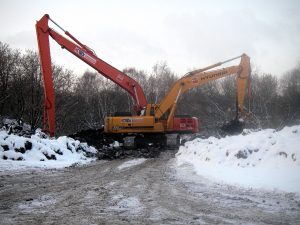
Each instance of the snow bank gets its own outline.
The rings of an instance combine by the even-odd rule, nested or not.
[[[14,134],[10,134],[6,131],[0,131],[0,171],[7,170],[24,168],[25,167],[59,168],[69,166],[75,163],[86,163],[95,159],[97,150],[94,148],[89,146],[85,143],[81,143],[71,138],[65,136],[55,139],[45,138],[45,135],[39,131],[30,137],[19,136]]]
[[[244,130],[243,134],[235,136],[229,136],[219,139],[212,137],[205,139],[196,139],[187,143],[181,147],[176,155],[177,165],[192,164],[197,173],[203,176],[214,180],[218,182],[224,182],[229,184],[252,188],[260,188],[277,190],[281,190],[289,192],[296,192],[300,193],[300,125],[296,126],[286,127],[280,131],[269,129],[253,132],[249,130]]]

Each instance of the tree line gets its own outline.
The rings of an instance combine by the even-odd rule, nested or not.
[[[116,112],[131,111],[133,103],[131,97],[117,85],[95,72],[87,71],[81,76],[76,76],[73,72],[59,65],[53,64],[53,76],[56,95],[56,113],[57,135],[68,134],[84,129],[99,128],[104,122],[104,118]],[[7,44],[0,42],[0,117],[10,117],[23,120],[30,124],[33,129],[43,126],[43,82],[40,68],[39,57],[37,53],[29,50],[24,53],[12,48]],[[253,71],[251,77],[251,94],[246,96],[245,107],[252,113],[247,126],[254,128],[275,128],[279,129],[287,125],[300,124],[300,63],[279,78],[271,74],[263,74]],[[196,116],[201,122],[201,129],[214,135],[220,126],[235,116],[235,77],[231,76],[214,81],[193,89],[181,96],[178,103],[176,114]],[[123,72],[138,81],[144,89],[148,102],[159,103],[163,98],[171,86],[178,78],[165,62],[159,62],[154,65],[150,73],[131,67],[125,68]]]

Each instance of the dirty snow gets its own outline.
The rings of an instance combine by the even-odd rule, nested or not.
[[[144,158],[137,158],[139,159],[135,159],[127,161],[123,163],[120,166],[116,167],[120,170],[125,169],[135,166],[136,166],[145,162],[147,160]]]
[[[182,170],[186,164],[193,165],[194,170],[200,175],[214,181],[249,188],[258,188],[300,193],[300,125],[286,128],[279,131],[271,129],[256,131],[244,130],[242,134],[235,136],[229,136],[219,139],[212,137],[205,139],[198,138],[185,144],[185,146],[181,146],[176,156],[176,165]]]
[[[18,207],[23,213],[33,213],[31,212],[45,213],[46,211],[46,209],[45,208],[56,203],[56,199],[54,198],[50,195],[45,195],[41,196],[37,199],[29,199],[31,198],[26,199],[26,201],[19,204]]]
[[[141,213],[144,207],[141,203],[138,197],[134,196],[127,197],[122,195],[117,195],[113,197],[113,201],[115,202],[115,205],[110,207],[110,209],[115,210],[122,212],[126,212],[127,211],[134,215]]]
[[[87,145],[86,143],[81,143],[71,138],[64,136],[57,138],[45,138],[38,132],[30,137],[26,137],[10,134],[6,131],[2,130],[0,133],[0,171],[24,169],[29,167],[34,168],[61,168],[73,165],[74,164],[84,164],[95,160],[96,149]]]

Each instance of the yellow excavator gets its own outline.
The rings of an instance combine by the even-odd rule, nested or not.
[[[245,54],[204,68],[192,71],[188,73],[173,84],[171,88],[167,93],[164,99],[158,104],[148,104],[140,116],[107,117],[105,121],[105,133],[110,134],[121,134],[126,137],[124,139],[124,146],[131,147],[135,146],[144,142],[156,142],[165,143],[169,146],[178,145],[179,138],[178,134],[187,133],[194,133],[198,132],[198,122],[197,118],[190,118],[190,123],[187,122],[188,118],[181,118],[174,116],[175,111],[179,97],[187,91],[191,89],[205,84],[211,81],[232,75],[236,75],[236,101],[237,105],[236,118],[232,121],[231,125],[238,126],[241,119],[248,117],[249,113],[244,110],[244,101],[247,89],[247,85],[251,71],[250,64],[250,58]],[[238,58],[242,58],[238,66],[232,66],[220,69],[212,70],[211,69]],[[229,125],[228,127],[224,129],[229,129]]]
[[[36,28],[44,86],[45,99],[44,104],[44,130],[48,130],[52,137],[55,133],[55,97],[53,85],[51,62],[49,39],[51,37],[64,49],[68,50],[72,54],[95,69],[104,76],[117,84],[131,95],[135,102],[134,109],[134,115],[122,116],[110,116],[105,119],[104,133],[99,134],[99,138],[114,140],[121,142],[125,148],[136,148],[150,145],[163,146],[178,146],[181,134],[190,133],[197,133],[199,130],[198,118],[186,116],[185,117],[175,116],[176,105],[181,95],[192,88],[198,87],[211,81],[232,75],[236,75],[236,102],[237,108],[235,121],[237,122],[248,114],[244,111],[244,100],[251,71],[250,66],[250,59],[246,54],[197,70],[191,71],[175,82],[162,101],[158,104],[154,104],[148,103],[142,88],[137,81],[100,59],[91,48],[83,44],[67,31],[62,28],[46,14],[36,24]],[[213,69],[227,62],[237,59],[241,59],[239,65],[218,69]],[[50,20],[61,29],[67,37],[65,37],[47,25]]]

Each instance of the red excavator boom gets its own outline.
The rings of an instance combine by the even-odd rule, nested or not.
[[[134,110],[137,115],[140,115],[141,111],[147,106],[147,101],[144,93],[139,83],[122,72],[97,57],[93,51],[79,41],[67,31],[63,29],[46,14],[36,23],[36,29],[42,72],[44,79],[45,100],[44,101],[44,129],[53,137],[55,133],[55,96],[53,84],[49,39],[49,35],[62,47],[92,67],[105,77],[111,80],[127,91],[133,98],[135,103]],[[72,41],[61,35],[51,28],[48,25],[49,20],[59,27]]]

